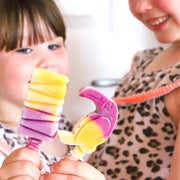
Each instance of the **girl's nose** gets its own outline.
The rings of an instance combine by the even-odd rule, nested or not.
[[[39,68],[42,68],[47,70],[56,71],[57,69],[56,68],[56,64],[52,57],[50,56],[46,56],[48,57],[41,57],[41,58],[36,66]]]
[[[138,13],[144,13],[148,11],[153,8],[153,0],[137,0],[134,9],[135,7],[135,11]]]
[[[55,64],[51,61],[43,60],[41,61],[36,65],[40,68],[50,68],[55,67]]]

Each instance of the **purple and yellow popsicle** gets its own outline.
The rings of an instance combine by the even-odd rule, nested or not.
[[[35,148],[38,148],[38,145],[43,141],[52,141],[56,134],[58,129],[59,123],[60,115],[62,111],[64,100],[67,90],[67,85],[69,81],[68,77],[64,75],[58,74],[58,73],[38,68],[34,68],[31,78],[31,83],[29,84],[29,88],[27,94],[26,100],[24,102],[24,106],[22,112],[22,117],[20,123],[19,131],[21,134],[29,136],[29,144]]]
[[[118,113],[117,106],[114,101],[110,99],[105,96],[100,92],[93,88],[87,88],[84,88],[79,91],[79,96],[84,97],[85,97],[91,100],[96,104],[97,108],[96,110],[82,118],[74,127],[72,131],[72,132],[62,130],[58,130],[58,135],[62,143],[70,145],[75,145],[75,147],[71,152],[71,154],[77,158],[82,160],[85,154],[87,153],[91,153],[95,151],[96,147],[104,142],[108,139],[112,132],[116,122]]]

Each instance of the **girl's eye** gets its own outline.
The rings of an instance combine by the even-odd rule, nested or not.
[[[16,52],[24,54],[30,54],[32,51],[32,49],[28,48],[23,48],[16,50]]]
[[[52,44],[47,47],[51,50],[55,50],[61,47],[60,45],[56,44]]]

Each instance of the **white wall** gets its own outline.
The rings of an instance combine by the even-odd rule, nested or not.
[[[73,121],[77,121],[84,115],[94,110],[94,106],[93,103],[86,99],[78,97],[78,90],[82,87],[90,85],[91,81],[95,79],[112,78],[120,78],[127,72],[130,67],[132,58],[135,52],[144,49],[160,45],[160,44],[156,42],[152,33],[145,28],[130,14],[128,6],[128,1],[120,0],[97,0],[93,2],[96,9],[95,13],[91,13],[90,9],[87,14],[78,14],[77,8],[75,13],[64,13],[67,27],[67,39],[66,43],[70,61],[70,71],[69,75],[70,79],[69,88],[64,107],[64,114]],[[108,96],[112,96],[115,86],[110,88],[98,88]],[[63,0],[59,0],[61,3],[62,8],[63,6]],[[102,2],[107,2],[105,7]],[[97,5],[95,2],[101,2]],[[83,8],[81,3],[79,7]],[[94,12],[94,9],[91,11]]]

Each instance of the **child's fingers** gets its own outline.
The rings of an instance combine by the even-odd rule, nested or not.
[[[34,178],[22,175],[23,176],[20,176],[7,179],[9,180],[36,180]]]
[[[28,148],[20,148],[11,153],[4,161],[2,166],[0,169],[0,179],[19,179],[23,179],[24,176],[29,179],[39,179],[40,175],[40,169],[42,168],[42,164],[41,159],[38,153],[38,152]]]
[[[39,179],[41,173],[39,168],[35,166],[34,165],[34,164],[28,161],[21,160],[19,161],[15,161],[11,163],[9,163],[5,166],[0,169],[0,177],[3,179],[9,179],[7,180],[14,178],[19,178],[20,180],[20,176],[22,179],[22,176],[29,177],[31,179]]]
[[[10,163],[17,161],[25,160],[30,162],[41,169],[42,168],[42,164],[41,159],[38,153],[38,152],[35,151],[31,149],[27,148],[22,148],[18,149],[11,153],[4,161],[2,167]]]
[[[90,165],[84,162],[73,160],[72,160],[69,158],[64,158],[64,159],[52,165],[51,170],[52,173],[58,174],[69,175],[73,175],[73,176],[90,180],[92,179],[92,180],[96,179],[101,180],[105,180],[104,176],[96,169]]]
[[[41,176],[39,180],[87,180],[89,179],[79,177],[72,175],[57,174],[45,174]]]

